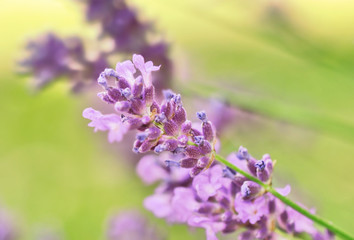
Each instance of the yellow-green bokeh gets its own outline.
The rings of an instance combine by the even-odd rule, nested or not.
[[[152,19],[157,25],[158,30],[172,44],[172,54],[176,67],[176,77],[175,88],[188,95],[188,101],[195,96],[223,96],[233,104],[253,113],[244,113],[223,139],[223,154],[233,151],[240,145],[246,146],[257,157],[269,152],[277,161],[275,185],[290,183],[294,186],[291,197],[317,208],[318,213],[352,233],[354,206],[353,170],[354,164],[354,27],[354,1],[342,0],[241,1],[221,0],[133,0],[129,3],[137,8],[142,19]],[[0,0],[0,25],[2,32],[0,43],[0,204],[15,215],[24,239],[31,239],[35,228],[41,225],[52,225],[62,231],[67,239],[103,239],[105,219],[113,210],[135,207],[142,209],[141,201],[153,190],[142,185],[129,165],[104,146],[105,135],[93,134],[81,117],[81,111],[92,99],[86,94],[75,96],[69,94],[69,86],[62,80],[39,94],[32,94],[25,79],[15,74],[15,62],[21,58],[25,41],[44,31],[54,31],[62,36],[81,35],[90,41],[94,39],[98,28],[85,24],[82,7],[78,2],[66,0]],[[160,227],[170,235],[169,239],[187,239],[187,227],[171,227],[165,224]],[[191,234],[190,239],[201,239],[201,232]],[[275,8],[281,15],[271,14]],[[160,224],[164,222],[152,220]]]

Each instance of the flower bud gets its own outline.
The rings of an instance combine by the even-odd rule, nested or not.
[[[208,141],[204,141],[202,145],[199,146],[200,150],[203,155],[209,154],[212,150],[212,146],[211,145]]]
[[[203,134],[198,130],[194,128],[191,128],[190,132],[193,137],[198,136]]]
[[[205,121],[207,121],[207,117],[205,111],[201,111],[196,113],[198,119],[204,122]]]
[[[255,176],[257,175],[256,170],[257,168],[255,167],[256,161],[254,158],[250,157],[247,161],[247,166],[250,172]]]
[[[140,154],[141,153],[144,153],[149,151],[153,148],[156,143],[157,142],[153,140],[153,141],[146,139],[142,144],[139,149]]]
[[[184,134],[189,134],[189,132],[190,132],[192,128],[192,124],[191,121],[188,120],[184,122],[181,127],[181,132]]]
[[[176,124],[180,126],[181,125],[186,121],[186,112],[184,108],[183,107],[179,107],[175,113],[175,114],[172,120],[175,122],[176,122]]]
[[[203,134],[206,140],[211,141],[209,142],[213,141],[214,137],[214,131],[212,125],[210,121],[206,121],[202,123],[202,128]]]
[[[186,147],[186,152],[185,152],[187,156],[198,159],[201,155],[201,153],[199,147],[191,145]]]
[[[180,166],[183,168],[190,168],[194,167],[197,164],[198,160],[199,159],[191,158],[185,158],[181,160],[180,161]]]
[[[125,118],[125,120],[123,121],[125,121],[129,124],[129,128],[130,130],[137,129],[143,125],[143,124],[140,118]]]
[[[200,173],[201,173],[204,168],[200,168],[196,166],[194,167],[190,170],[190,175],[192,178],[196,176]]]
[[[257,179],[258,177],[261,181],[265,182],[269,180],[270,176],[268,171],[266,170],[259,170],[257,167],[256,172]]]
[[[238,174],[237,173],[233,179],[233,184],[234,182],[236,186],[241,187],[246,180],[247,182],[247,178],[242,175]]]
[[[177,124],[173,121],[169,121],[164,124],[164,130],[166,135],[169,136],[175,136],[178,132],[179,129],[178,128]]]
[[[139,133],[136,135],[136,139],[141,142],[142,142],[147,138],[148,134],[144,132],[143,133]]]
[[[195,136],[194,139],[194,143],[195,143],[199,146],[203,144],[205,140],[204,136],[200,135],[201,136]]]
[[[205,168],[207,166],[209,162],[209,158],[205,156],[202,157],[198,160],[197,165],[199,168]]]
[[[148,133],[148,138],[152,140],[152,139],[156,139],[161,135],[161,131],[158,127],[154,126],[151,127],[145,131]]]
[[[168,89],[167,90],[163,90],[162,92],[165,99],[166,100],[168,101],[173,98],[175,94],[174,93],[172,90]]]
[[[260,160],[256,162],[254,166],[255,166],[256,170],[256,174],[259,179],[264,182],[269,180],[270,174],[267,168],[266,167],[266,162],[264,160]]]
[[[174,151],[178,146],[178,141],[175,139],[169,139],[167,140],[163,143],[165,147],[165,150],[168,151]]]
[[[154,149],[155,154],[156,153],[160,153],[166,150],[165,145],[161,144],[157,145]]]
[[[170,119],[173,113],[172,107],[170,102],[166,102],[166,103],[162,105],[161,109],[161,113],[162,111],[165,115],[167,119]]]
[[[241,160],[246,160],[250,158],[250,156],[247,149],[242,146],[240,146],[237,153],[236,154],[237,158],[239,158]]]
[[[139,149],[142,144],[142,142],[138,140],[136,140],[133,145],[133,149],[132,149],[134,153],[139,153]]]
[[[264,161],[262,160],[260,160],[256,162],[255,165],[255,166],[258,170],[263,171],[265,169],[265,165],[266,166]]]
[[[242,184],[241,189],[241,194],[242,198],[246,200],[250,200],[253,199],[259,195],[262,189],[262,187],[258,184],[252,181],[246,181]]]

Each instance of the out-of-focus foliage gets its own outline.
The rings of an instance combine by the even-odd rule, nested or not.
[[[138,7],[142,18],[155,19],[158,27],[172,41],[179,82],[174,85],[186,95],[221,96],[246,110],[238,113],[236,125],[228,130],[222,140],[224,155],[241,145],[248,146],[257,158],[267,151],[277,160],[277,182],[296,184],[292,198],[299,198],[309,206],[316,206],[319,213],[350,232],[354,223],[352,218],[354,194],[352,171],[354,164],[354,113],[352,109],[354,84],[354,31],[352,27],[354,7],[354,2],[342,0],[338,1],[301,1],[181,0],[158,0],[152,1],[132,0],[131,4]],[[68,97],[64,84],[57,83],[55,87],[35,96],[29,94],[23,81],[13,73],[14,61],[19,58],[20,48],[26,38],[49,29],[66,35],[79,32],[85,37],[94,38],[97,30],[86,25],[82,16],[82,10],[76,3],[66,0],[32,0],[1,0],[0,23],[4,35],[0,41],[1,56],[0,75],[0,201],[22,220],[24,238],[29,239],[36,223],[49,223],[62,229],[67,239],[92,239],[103,238],[105,219],[112,208],[141,207],[142,199],[152,191],[142,186],[138,179],[128,172],[129,166],[115,164],[116,158],[104,149],[95,147],[97,136],[84,126],[81,114],[83,99]],[[177,226],[166,229],[171,239],[188,239],[187,228]],[[193,234],[190,239],[196,239],[204,235]]]

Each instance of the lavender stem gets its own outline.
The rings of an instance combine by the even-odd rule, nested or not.
[[[282,195],[276,191],[273,187],[269,185],[264,183],[255,177],[244,171],[231,163],[221,156],[217,154],[215,154],[215,159],[230,168],[236,171],[246,177],[250,180],[255,182],[262,186],[265,190],[269,192],[284,203],[300,213],[305,216],[312,220],[318,224],[326,228],[336,235],[346,240],[354,240],[354,238],[347,233],[336,226],[330,222],[318,216],[311,213],[307,210],[303,208],[288,198]]]

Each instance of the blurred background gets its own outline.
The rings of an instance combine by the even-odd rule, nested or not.
[[[292,185],[291,198],[299,200],[309,207],[315,207],[320,215],[332,221],[353,235],[354,191],[354,109],[354,1],[344,0],[282,0],[178,0],[129,0],[128,4],[137,9],[139,18],[143,21],[148,19],[155,24],[157,31],[171,44],[171,58],[174,64],[173,89],[185,96],[185,102],[192,103],[195,109],[210,97],[225,99],[236,111],[235,121],[222,136],[222,154],[226,155],[241,145],[246,146],[257,159],[267,152],[277,160],[275,186]],[[29,86],[28,78],[18,74],[16,64],[23,56],[24,46],[27,40],[41,33],[51,31],[63,36],[78,35],[86,39],[94,39],[98,30],[85,22],[82,3],[68,0],[0,0],[0,26],[3,32],[0,42],[0,206],[12,216],[21,239],[36,239],[38,229],[48,228],[60,233],[63,239],[104,239],[107,220],[113,213],[132,208],[139,209],[170,239],[204,239],[204,233],[200,231],[190,231],[184,226],[171,226],[155,218],[142,207],[142,200],[152,192],[154,188],[144,186],[134,173],[134,169],[127,159],[113,150],[115,146],[106,146],[106,134],[95,134],[86,126],[88,122],[81,117],[82,110],[91,105],[96,95],[96,90],[73,95],[65,79],[61,79],[42,91],[34,93]]]

